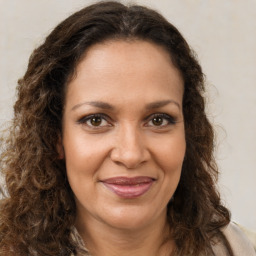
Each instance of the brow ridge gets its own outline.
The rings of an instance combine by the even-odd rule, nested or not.
[[[82,106],[83,105],[89,105],[98,108],[102,109],[113,110],[114,108],[114,106],[108,103],[101,101],[92,101],[88,102],[84,102],[79,104],[74,105],[71,110],[74,110]],[[160,108],[165,106],[171,103],[175,104],[178,108],[180,108],[180,104],[177,102],[173,100],[160,100],[162,101],[158,101],[150,103],[146,105],[146,109],[149,110]]]
[[[150,103],[146,105],[146,109],[151,110],[151,109],[155,109],[163,107],[171,103],[175,104],[179,109],[181,108],[179,103],[173,100],[160,100],[162,101],[158,101]]]
[[[102,101],[91,101],[89,102],[85,102],[78,104],[74,106],[73,106],[71,110],[74,110],[82,106],[83,105],[88,105],[98,108],[111,110],[115,108],[110,104]]]

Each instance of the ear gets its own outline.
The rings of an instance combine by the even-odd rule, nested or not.
[[[64,159],[65,157],[64,149],[62,141],[62,138],[60,134],[58,137],[58,141],[56,146],[56,150],[57,150],[59,157],[57,158],[61,159]]]

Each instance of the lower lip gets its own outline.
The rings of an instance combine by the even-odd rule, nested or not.
[[[144,183],[133,185],[121,185],[106,183],[102,182],[105,186],[106,187],[117,195],[122,198],[136,198],[143,195],[144,194],[149,190],[153,183],[153,181],[151,182]]]

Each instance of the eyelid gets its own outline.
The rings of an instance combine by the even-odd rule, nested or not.
[[[146,117],[145,120],[146,124],[148,124],[148,122],[153,121],[151,120],[155,117],[162,117],[162,118],[167,120],[168,121],[168,125],[174,125],[175,124],[177,123],[177,119],[174,117],[168,114],[164,113],[156,113],[152,114]],[[168,126],[167,125],[162,125],[164,126],[159,126],[158,128],[164,127]],[[156,127],[158,126],[154,126]]]
[[[103,113],[94,113],[96,114],[91,114],[84,116],[77,121],[78,124],[84,124],[89,120],[94,117],[99,117],[105,120],[110,124],[111,120],[111,118],[107,115]],[[95,127],[96,129],[98,128],[96,127]]]
[[[113,121],[109,116],[103,113],[96,113],[94,114],[89,114],[81,118],[76,122],[79,124],[87,125],[90,128],[94,129],[98,129],[112,126],[112,124],[111,124]],[[166,127],[170,125],[173,125],[177,123],[177,118],[176,118],[169,114],[163,113],[155,113],[148,115],[144,120],[143,122],[146,122],[145,126],[150,126],[160,128]],[[106,121],[108,124],[109,125],[97,126],[91,126],[86,124],[86,122],[90,120],[91,118],[95,118],[93,117],[99,117]],[[167,120],[168,123],[164,125],[156,126],[152,125],[148,125],[148,123],[155,117],[160,117],[166,120]]]

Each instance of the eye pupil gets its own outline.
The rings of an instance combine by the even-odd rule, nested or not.
[[[100,117],[92,117],[90,121],[93,126],[99,126],[101,124],[102,120],[102,118]]]
[[[152,121],[152,122],[155,126],[159,126],[162,125],[163,121],[163,118],[161,117],[154,117]]]

